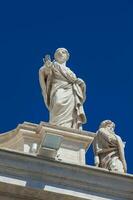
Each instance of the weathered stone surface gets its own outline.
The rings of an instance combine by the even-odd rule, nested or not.
[[[115,129],[115,123],[110,120],[104,120],[100,125],[99,129],[97,132],[97,134],[93,142],[94,151],[95,157],[95,165],[109,170],[112,171],[124,173],[126,173],[127,169],[127,166],[125,158],[124,149],[125,145],[120,136],[116,135],[114,131]]]
[[[85,200],[85,199],[92,200],[129,200],[133,199],[133,176],[128,174],[123,174],[111,172],[105,169],[85,165],[85,152],[93,140],[95,134],[89,132],[76,130],[74,129],[54,126],[47,123],[41,122],[39,125],[25,122],[24,124],[20,124],[16,129],[6,134],[0,135],[0,199],[5,200],[19,200],[23,199],[36,200]],[[64,138],[59,149],[60,156],[56,159],[52,159],[51,157],[40,157],[38,153],[42,139],[48,133],[58,135]],[[33,145],[36,151],[33,151]]]
[[[0,153],[0,199],[6,200],[8,199],[36,199],[41,200],[46,199],[55,200],[60,199],[67,200],[74,200],[78,199],[80,200],[87,199],[92,200],[96,199],[101,200],[108,200],[106,199],[115,200],[120,200],[133,199],[133,176],[128,174],[121,174],[107,171],[107,170],[89,166],[68,163],[38,158],[37,156],[14,152],[7,150],[2,150],[1,148]],[[3,199],[2,194],[4,197]]]
[[[54,56],[54,60],[52,62],[49,55],[46,55],[44,61],[44,65],[40,68],[39,73],[39,79],[41,88],[45,103],[49,111],[49,115],[50,117],[49,122],[55,125],[77,129],[82,129],[82,124],[86,123],[86,118],[83,106],[84,101],[85,103],[86,95],[86,86],[83,80],[77,77],[74,72],[70,70],[70,68],[66,66],[66,63],[69,58],[69,54],[66,48],[58,48],[55,52]]]
[[[1,148],[18,151],[32,154],[37,155],[43,138],[44,138],[46,134],[50,134],[62,136],[63,140],[59,149],[57,153],[58,157],[57,159],[67,162],[81,164],[85,164],[85,153],[94,139],[95,134],[90,132],[77,130],[71,128],[67,128],[59,126],[55,126],[48,123],[42,122],[39,125],[25,122],[25,123],[19,125],[16,129],[5,134],[1,134],[0,137],[0,148]],[[36,143],[36,145],[37,149],[33,151],[33,145],[34,147]]]

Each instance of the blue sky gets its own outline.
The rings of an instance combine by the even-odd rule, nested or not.
[[[133,72],[133,1],[115,0],[104,0],[62,1],[28,0],[18,0],[6,0],[0,2],[0,89],[1,93],[0,100],[0,133],[8,131],[14,128],[20,123],[26,121],[36,123],[43,121],[48,121],[48,113],[42,99],[38,78],[38,71],[42,63],[42,57],[49,52],[52,56],[54,52],[58,47],[64,47],[68,49],[71,55],[68,65],[76,74],[86,82],[87,88],[87,98],[85,104],[85,109],[88,121],[83,129],[95,132],[98,128],[100,122],[105,119],[112,119],[116,124],[116,133],[120,135],[125,142],[126,140],[126,146],[125,150],[129,173],[133,173],[133,158],[132,154],[133,138],[132,126],[133,116],[133,78],[132,80]],[[87,153],[87,163],[93,166],[93,159],[92,148]]]

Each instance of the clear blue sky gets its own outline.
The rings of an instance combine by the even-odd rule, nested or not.
[[[5,132],[14,128],[20,123],[26,121],[36,123],[43,121],[48,121],[48,113],[42,99],[38,78],[38,71],[42,63],[42,57],[47,53],[53,54],[56,48],[60,47],[64,47],[68,49],[71,55],[68,65],[79,77],[85,80],[87,87],[87,99],[85,103],[85,109],[88,120],[88,122],[84,127],[85,130],[89,130],[95,132],[98,128],[100,122],[105,119],[112,119],[116,124],[116,131],[126,143],[126,158],[128,166],[128,172],[133,174],[133,158],[132,154],[133,140],[133,78],[133,1],[115,0],[98,0],[68,1],[22,0],[5,0],[0,2],[0,90],[1,94],[0,99],[0,133]],[[91,148],[87,154],[87,163],[93,165],[93,156]]]

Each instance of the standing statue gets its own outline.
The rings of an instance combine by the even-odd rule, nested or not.
[[[127,170],[125,158],[124,151],[125,144],[124,144],[119,136],[115,134],[114,129],[115,129],[115,125],[112,121],[108,120],[106,120],[101,123],[101,124],[98,131],[93,143],[93,148],[95,156],[95,165],[98,167],[104,168],[109,170],[112,171],[124,173],[126,173]]]
[[[85,100],[86,96],[86,86],[83,80],[79,78],[77,78],[75,74],[66,66],[66,60],[67,62],[69,58],[69,54],[68,51],[64,48],[58,48],[55,52],[54,56],[54,60],[52,62],[49,55],[46,55],[44,61],[44,65],[40,68],[39,73],[39,79],[43,97],[50,114],[50,117],[49,122],[53,124],[76,129],[82,129],[82,124],[86,123],[86,118],[83,107],[83,104]]]

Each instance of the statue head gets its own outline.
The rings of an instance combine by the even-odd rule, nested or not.
[[[70,56],[68,51],[66,50],[68,49],[62,48],[58,48],[55,52],[54,57],[57,62],[61,64],[65,63],[69,58],[69,56]]]
[[[99,128],[106,128],[112,131],[114,131],[115,127],[115,123],[110,120],[105,120],[103,121],[102,121]]]

